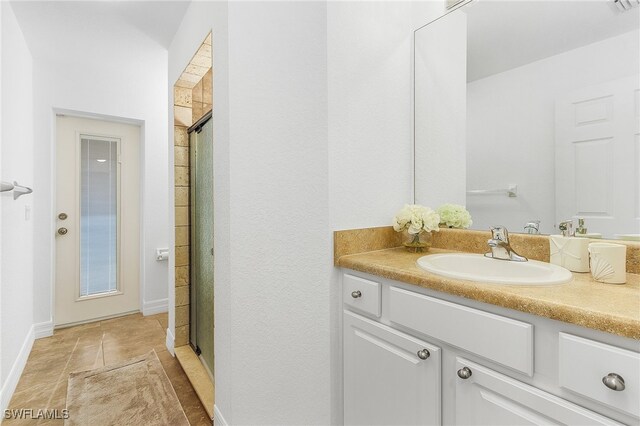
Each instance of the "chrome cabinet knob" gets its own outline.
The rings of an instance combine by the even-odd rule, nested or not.
[[[68,215],[67,214],[63,212],[63,213],[58,214],[58,219],[62,220],[66,220],[68,217]]]
[[[430,357],[430,353],[427,348],[420,350],[417,352],[417,356],[421,359],[424,360],[428,359]]]
[[[57,232],[60,235],[66,235],[68,232],[67,228],[63,227],[62,227],[58,229]]]
[[[457,375],[462,379],[467,379],[472,376],[472,371],[467,367],[463,367],[463,368],[457,371]]]
[[[358,298],[360,298],[362,295],[361,291],[357,290],[351,293],[351,297],[355,299]]]
[[[605,386],[612,390],[617,391],[623,391],[625,388],[625,383],[624,378],[619,375],[614,373],[610,373],[606,376],[601,379]]]

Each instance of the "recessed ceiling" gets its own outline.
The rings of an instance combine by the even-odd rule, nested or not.
[[[58,57],[69,50],[76,54],[84,49],[97,49],[111,45],[115,42],[120,43],[120,48],[127,47],[121,43],[123,37],[143,38],[164,48],[168,48],[180,24],[191,1],[183,1],[12,1],[11,4],[33,55],[37,57]]]

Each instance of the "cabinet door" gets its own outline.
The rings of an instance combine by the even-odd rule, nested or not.
[[[456,375],[455,420],[457,425],[489,425],[493,426],[544,425],[621,425],[611,419],[590,411],[560,398],[461,358],[456,358]],[[470,371],[471,375],[464,379],[459,376]]]
[[[441,360],[440,348],[348,311],[344,311],[344,425],[433,425],[440,424],[441,402],[440,398],[441,382],[440,376]]]

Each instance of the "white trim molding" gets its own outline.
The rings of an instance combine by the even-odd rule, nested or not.
[[[228,426],[228,424],[222,415],[217,405],[214,404],[214,424],[217,426]]]
[[[0,412],[4,413],[4,410],[8,407],[16,388],[22,373],[25,367],[35,339],[34,326],[32,325],[25,339],[16,359],[11,368],[5,382],[0,391]]]
[[[166,334],[166,339],[165,343],[167,350],[172,354],[170,355],[175,356],[175,350],[174,352],[175,344],[175,338],[173,333],[171,329],[167,327]]]
[[[145,316],[151,315],[168,312],[168,298],[163,298],[165,299],[160,299],[147,302],[148,301],[143,302],[142,310],[142,314]]]
[[[34,335],[35,339],[38,339],[53,336],[54,327],[53,320],[42,322],[34,324],[33,328],[34,330]]]

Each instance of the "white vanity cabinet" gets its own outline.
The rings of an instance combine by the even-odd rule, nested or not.
[[[435,425],[440,424],[440,348],[350,312],[344,311],[344,417],[346,425]]]
[[[462,298],[354,271],[343,271],[343,351],[344,425],[431,425],[438,424],[510,426],[536,424],[595,425],[640,425],[640,342],[633,340]]]

